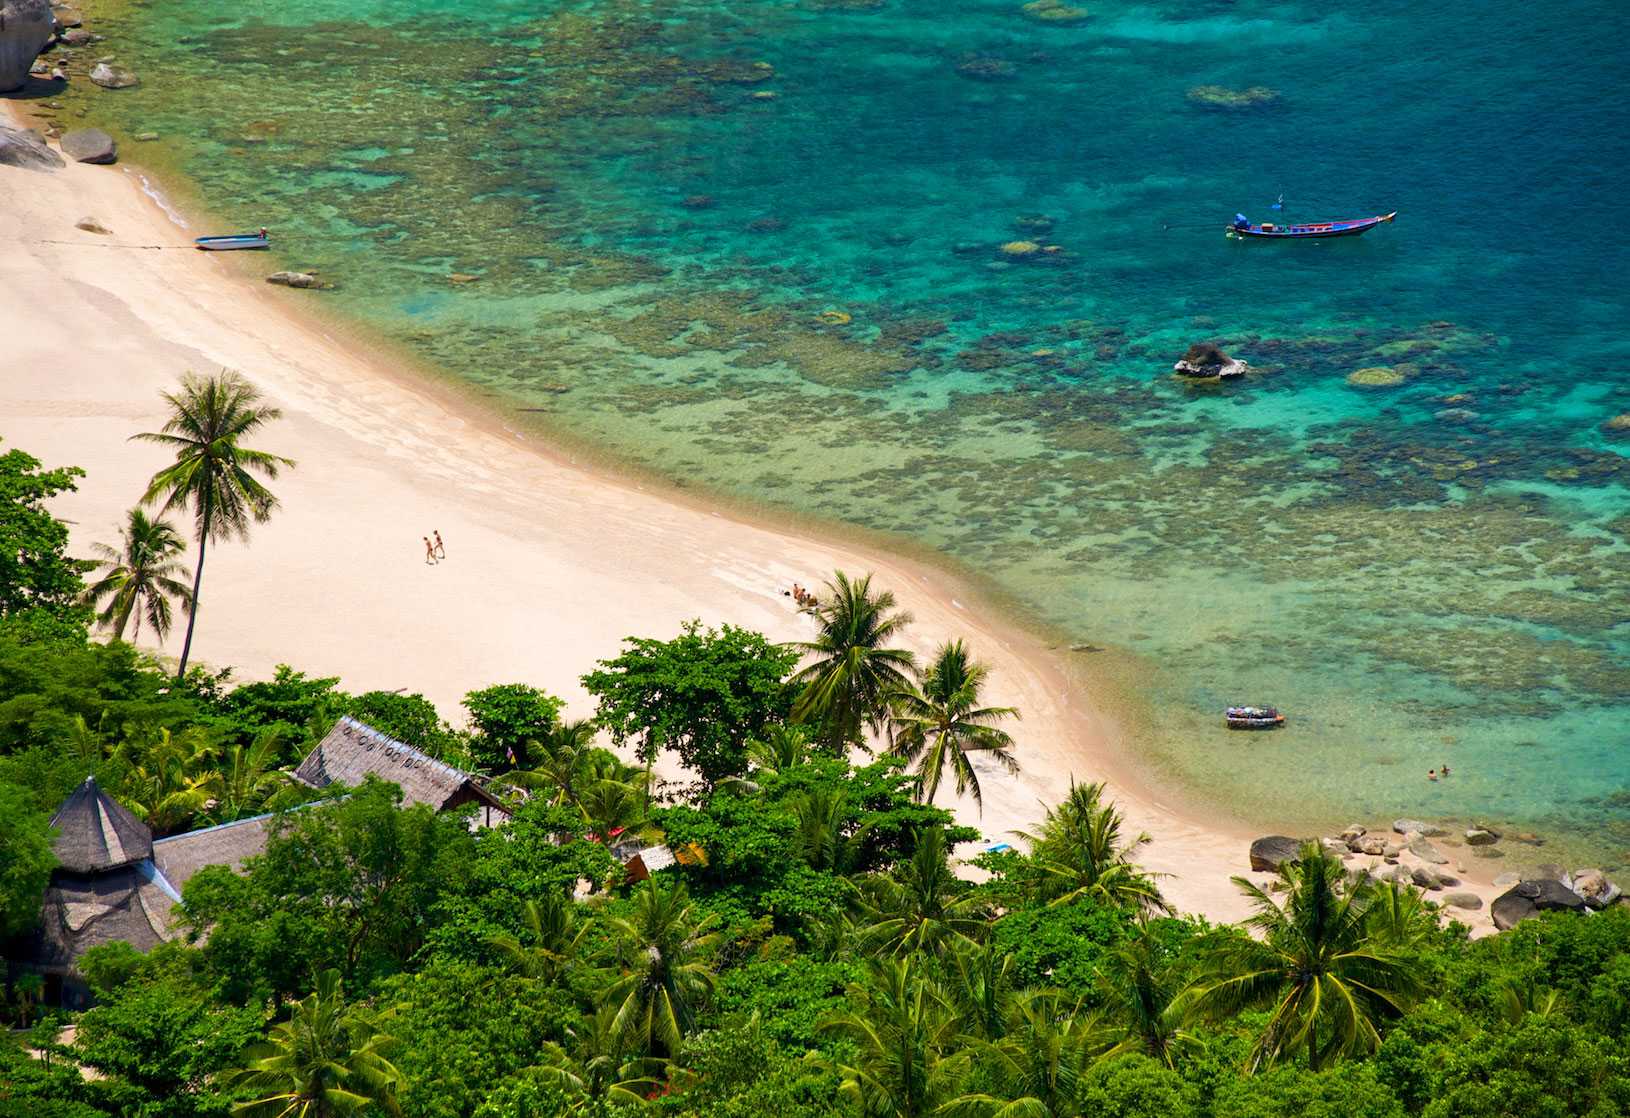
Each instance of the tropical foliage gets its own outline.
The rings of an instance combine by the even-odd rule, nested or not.
[[[166,520],[149,518],[141,508],[130,509],[119,549],[100,544],[92,545],[99,558],[100,577],[86,588],[83,600],[92,607],[101,607],[96,617],[98,625],[112,630],[113,639],[122,640],[133,618],[132,640],[139,640],[143,620],[161,643],[172,627],[172,599],[180,603],[182,610],[190,613],[192,598],[185,581],[190,574],[176,558],[185,548],[182,538]]]

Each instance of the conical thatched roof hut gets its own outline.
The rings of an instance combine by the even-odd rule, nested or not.
[[[89,776],[63,803],[49,821],[57,833],[53,847],[61,869],[72,873],[89,874],[131,865],[151,857],[153,848],[150,828],[101,789],[93,776]]]

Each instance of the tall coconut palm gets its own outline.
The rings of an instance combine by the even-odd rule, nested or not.
[[[960,639],[943,644],[921,679],[920,687],[909,687],[896,691],[891,698],[892,751],[915,765],[919,800],[931,803],[947,770],[954,776],[956,795],[970,794],[982,810],[981,787],[970,758],[974,754],[989,756],[1010,774],[1018,773],[1020,765],[1011,755],[1014,739],[996,724],[1020,716],[1014,707],[980,707],[980,693],[989,668],[972,660]]]
[[[329,1118],[377,1106],[392,1114],[400,1113],[395,1100],[404,1078],[385,1056],[395,1040],[380,1030],[380,1021],[360,1008],[345,1004],[338,971],[330,970],[319,976],[317,990],[294,1006],[289,1019],[273,1027],[267,1042],[250,1050],[248,1064],[231,1078],[257,1097],[234,1107],[234,1113],[292,1118]]]
[[[792,709],[794,720],[812,725],[820,741],[833,753],[863,742],[863,730],[868,727],[879,733],[886,727],[890,696],[908,687],[915,660],[913,652],[889,646],[911,621],[909,613],[897,611],[893,592],[871,593],[871,574],[852,582],[843,571],[836,571],[815,614],[820,628],[814,640],[793,646],[813,659],[792,678],[804,686]]]
[[[1132,851],[1150,840],[1145,833],[1124,841],[1122,837],[1123,817],[1112,803],[1104,803],[1102,783],[1076,784],[1073,780],[1066,799],[1048,810],[1040,828],[1034,832],[1013,832],[1030,842],[1033,861],[1041,876],[1042,895],[1058,906],[1086,896],[1112,906],[1130,908],[1142,915],[1171,911],[1149,874],[1138,870],[1131,860]]]
[[[921,973],[915,960],[911,957],[871,962],[867,981],[850,988],[849,1008],[824,1018],[819,1027],[822,1032],[849,1042],[850,1053],[841,1058],[814,1057],[816,1062],[839,1076],[839,1092],[856,1104],[860,1113],[871,1118],[927,1118],[951,1095],[964,1063],[955,1057],[960,1031],[957,1015],[944,990]]]
[[[918,952],[941,955],[965,941],[982,939],[987,927],[987,912],[981,901],[971,895],[946,865],[946,848],[943,832],[936,828],[920,832],[912,858],[898,866],[893,874],[868,877],[861,881],[861,910],[871,923],[862,935],[862,944],[880,953],[899,957]]]
[[[1373,886],[1364,878],[1343,890],[1343,864],[1311,842],[1296,861],[1280,867],[1279,876],[1286,893],[1283,903],[1244,877],[1233,879],[1257,910],[1245,923],[1260,934],[1261,940],[1235,934],[1218,941],[1204,970],[1184,996],[1187,1009],[1204,1018],[1230,1018],[1247,1008],[1268,1007],[1268,1022],[1251,1050],[1246,1069],[1252,1072],[1288,1056],[1304,1053],[1312,1071],[1322,1070],[1340,1058],[1373,1052],[1380,1045],[1379,1022],[1406,1011],[1420,996],[1423,984],[1417,957],[1378,935],[1366,917],[1376,895]]]
[[[521,913],[521,922],[528,935],[526,943],[512,934],[502,933],[488,937],[488,942],[505,956],[513,969],[524,976],[553,982],[573,960],[591,922],[579,919],[577,904],[563,893],[550,892],[540,900],[526,900]]]
[[[613,918],[607,922],[618,934],[623,975],[606,987],[606,1005],[615,1006],[616,1029],[648,1053],[671,1058],[677,1054],[683,1039],[694,1027],[698,1011],[713,991],[714,977],[705,960],[719,939],[710,919],[699,918],[681,881],[664,884],[660,876],[649,879],[633,896],[633,912],[626,918]]]
[[[952,1097],[935,1112],[943,1118],[1077,1118],[1084,1113],[1079,1099],[1081,1082],[1096,1046],[1094,1020],[1061,1000],[1059,992],[1050,990],[1028,990],[1014,996],[1001,1037],[973,1041],[973,1055],[978,1059],[984,1089]]]
[[[161,431],[140,433],[131,438],[155,443],[174,450],[175,462],[153,475],[141,504],[160,502],[160,516],[181,508],[194,516],[198,556],[193,576],[187,629],[176,678],[184,676],[191,649],[207,546],[210,542],[247,537],[251,522],[265,523],[278,503],[256,474],[275,480],[281,468],[295,465],[291,459],[242,446],[240,441],[282,414],[278,409],[261,404],[260,392],[237,373],[225,370],[212,377],[186,373],[178,391],[163,394],[172,412]]]
[[[567,1114],[603,1115],[611,1105],[637,1110],[645,1107],[646,1095],[660,1084],[655,1074],[660,1070],[660,1061],[636,1056],[628,1052],[628,1040],[616,1026],[616,1008],[608,1005],[568,1030],[567,1045],[545,1042],[538,1066],[531,1073],[560,1089],[567,1099]]]
[[[1106,1045],[1099,1058],[1110,1058],[1133,1053],[1144,1055],[1174,1067],[1181,1056],[1197,1047],[1198,1039],[1185,1028],[1188,1010],[1181,998],[1182,985],[1170,962],[1161,958],[1160,948],[1147,934],[1142,934],[1117,948],[1099,968],[1099,984],[1105,1008],[1098,1031]]]
[[[172,598],[190,615],[192,595],[184,580],[191,575],[176,558],[186,547],[181,535],[163,518],[150,518],[140,507],[129,510],[118,549],[102,544],[93,544],[102,575],[83,592],[84,603],[98,609],[97,622],[102,628],[112,628],[114,640],[123,640],[126,628],[134,618],[133,639],[139,639],[141,623],[145,620],[161,644],[172,626]]]

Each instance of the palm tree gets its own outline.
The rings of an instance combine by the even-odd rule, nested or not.
[[[921,686],[901,689],[891,696],[892,752],[916,764],[919,800],[931,803],[948,768],[954,776],[956,794],[970,794],[982,811],[982,793],[969,754],[988,754],[1010,774],[1019,772],[1019,763],[1009,754],[1015,743],[1009,734],[995,726],[999,721],[1020,716],[1014,707],[979,707],[979,692],[988,674],[987,666],[972,661],[960,639],[943,644],[921,680]]]
[[[250,523],[267,521],[278,501],[255,475],[276,479],[281,468],[295,465],[291,459],[241,446],[239,441],[282,414],[277,408],[260,404],[261,394],[237,373],[225,370],[212,378],[186,373],[179,390],[163,394],[172,412],[161,431],[140,433],[131,438],[158,443],[175,451],[175,463],[155,473],[141,501],[144,506],[161,500],[160,517],[175,509],[189,510],[194,517],[199,552],[193,576],[188,624],[176,678],[183,678],[191,650],[207,543],[234,538],[247,538]]]
[[[588,755],[592,749],[596,727],[592,719],[553,724],[542,738],[532,742],[528,751],[537,761],[531,770],[513,770],[499,778],[496,783],[500,785],[548,792],[548,803],[559,805],[576,803],[578,787],[587,768]]]
[[[851,583],[843,571],[836,571],[815,614],[820,628],[814,641],[795,643],[794,648],[815,658],[792,678],[804,688],[793,705],[793,719],[813,725],[824,746],[837,753],[850,744],[861,744],[864,726],[880,733],[886,726],[890,695],[907,687],[915,656],[908,650],[888,647],[911,621],[909,613],[897,612],[893,592],[871,593],[871,574]]]
[[[782,775],[801,766],[809,757],[809,727],[795,723],[777,723],[768,727],[763,739],[750,742],[746,753],[754,775],[762,777]]]
[[[218,796],[209,814],[218,822],[232,821],[289,798],[279,795],[296,787],[290,774],[277,768],[276,763],[284,743],[284,732],[278,729],[261,731],[247,744],[235,745],[228,751],[217,788]]]
[[[792,850],[812,868],[842,874],[853,868],[859,856],[863,842],[870,829],[868,825],[849,835],[843,833],[849,814],[847,797],[843,792],[824,785],[817,785],[790,800],[789,805],[797,824],[791,839]]]
[[[1013,832],[1030,842],[1033,863],[1042,876],[1042,893],[1057,906],[1086,896],[1108,905],[1132,909],[1142,915],[1172,911],[1153,881],[1152,876],[1137,869],[1131,861],[1131,853],[1150,839],[1141,833],[1128,842],[1122,840],[1123,817],[1113,804],[1102,802],[1104,787],[1101,783],[1079,785],[1072,781],[1069,793],[1061,803],[1049,809],[1038,832]]]
[[[219,799],[223,779],[214,764],[217,748],[202,729],[195,727],[176,733],[162,727],[154,739],[127,739],[120,747],[120,755],[129,767],[120,788],[120,800],[159,836],[183,830]]]
[[[1258,911],[1246,922],[1262,939],[1233,934],[1217,942],[1203,973],[1184,996],[1185,1007],[1203,1018],[1230,1018],[1246,1008],[1269,1007],[1269,1018],[1248,1059],[1247,1070],[1253,1072],[1284,1057],[1305,1051],[1310,1069],[1320,1071],[1338,1058],[1373,1052],[1380,1044],[1378,1020],[1404,1012],[1420,996],[1422,985],[1416,958],[1377,935],[1366,918],[1376,892],[1363,876],[1342,893],[1343,865],[1313,842],[1304,846],[1300,860],[1281,866],[1279,876],[1287,894],[1283,904],[1245,878],[1233,878]]]
[[[380,1030],[378,1018],[344,1002],[338,970],[328,970],[319,977],[317,990],[294,1006],[289,1019],[273,1027],[267,1042],[249,1051],[250,1062],[231,1078],[258,1097],[235,1106],[234,1113],[274,1115],[278,1118],[320,1118],[348,1114],[376,1105],[397,1115],[396,1095],[403,1085],[403,1077],[384,1055],[395,1041]]]
[[[1372,883],[1373,894],[1366,916],[1371,931],[1377,939],[1399,949],[1417,947],[1438,928],[1437,917],[1426,905],[1420,893],[1409,885],[1391,881]]]
[[[513,969],[524,976],[552,983],[574,958],[591,922],[579,920],[576,902],[562,893],[550,892],[540,900],[526,900],[522,910],[522,923],[531,941],[525,944],[516,936],[506,933],[489,936],[487,942],[507,957]]]
[[[184,581],[190,575],[176,557],[185,549],[184,541],[171,525],[162,518],[150,519],[140,507],[128,511],[120,548],[95,543],[92,548],[100,557],[101,577],[84,591],[81,601],[94,608],[102,606],[96,620],[101,627],[113,629],[113,640],[122,640],[128,623],[134,618],[133,639],[139,639],[141,623],[145,619],[161,644],[172,625],[171,598],[176,599],[190,616],[193,596]]]
[[[1145,932],[1117,948],[1099,968],[1099,984],[1106,1008],[1100,1032],[1109,1045],[1098,1056],[1107,1059],[1133,1053],[1145,1055],[1174,1068],[1180,1055],[1197,1047],[1198,1039],[1184,1028],[1188,1011],[1181,999],[1182,987],[1172,966],[1161,960],[1159,947]]]
[[[1083,1113],[1079,1099],[1079,1087],[1096,1045],[1093,1019],[1060,1002],[1059,991],[1030,989],[1015,996],[1001,1037],[975,1041],[974,1050],[988,1090],[965,1093],[946,1102],[936,1113],[947,1118],[1076,1118]]]
[[[616,1026],[616,1007],[606,1006],[567,1032],[570,1048],[548,1041],[542,1047],[541,1059],[533,1074],[559,1088],[569,1099],[568,1114],[604,1114],[609,1104],[635,1109],[644,1108],[647,1094],[658,1086],[658,1060],[629,1056],[626,1038]]]
[[[682,881],[664,887],[659,876],[651,878],[634,895],[632,916],[607,921],[620,937],[619,949],[623,958],[622,976],[606,989],[606,1005],[616,1006],[614,1022],[618,1032],[651,1053],[675,1057],[684,1036],[694,1028],[697,1012],[713,991],[714,975],[703,960],[721,937],[711,930],[712,918],[698,919]]]
[[[1530,975],[1527,979],[1513,977],[1507,978],[1496,987],[1497,1008],[1501,1018],[1511,1025],[1518,1025],[1526,1015],[1531,1014],[1541,1017],[1549,1017],[1562,1006],[1561,996],[1557,990],[1539,985]]]
[[[1004,1035],[1018,995],[1013,976],[1014,958],[1012,952],[999,947],[993,940],[979,945],[968,941],[956,947],[951,956],[951,981],[948,989],[961,1018],[963,1031],[974,1038],[996,1040]]]
[[[853,1053],[846,1058],[812,1057],[813,1061],[840,1076],[839,1092],[858,1105],[860,1113],[872,1118],[927,1118],[950,1094],[964,1061],[951,1057],[958,1046],[960,1031],[957,1016],[943,989],[919,973],[915,958],[871,961],[867,981],[849,988],[849,1008],[823,1019],[819,1030],[849,1042]]]
[[[935,828],[920,832],[912,858],[898,866],[893,875],[875,875],[861,881],[861,909],[871,922],[862,936],[862,944],[880,952],[898,957],[921,951],[939,956],[962,941],[981,939],[987,927],[985,906],[966,890],[947,865],[944,832]]]
[[[636,780],[623,780],[611,778],[596,779],[578,792],[577,805],[592,833],[608,843],[622,832],[639,830],[646,824],[648,817],[643,774],[635,772]]]

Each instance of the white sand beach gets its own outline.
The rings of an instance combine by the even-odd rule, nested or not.
[[[495,682],[526,681],[565,697],[574,717],[593,712],[577,678],[631,635],[668,637],[688,618],[756,628],[776,640],[799,639],[810,626],[782,593],[795,580],[815,586],[835,569],[874,573],[915,617],[908,642],[921,653],[959,635],[993,668],[989,701],[1020,708],[1020,777],[986,776],[984,814],[959,803],[959,815],[994,840],[1030,823],[1076,779],[1108,781],[1132,828],[1154,836],[1140,857],[1178,908],[1229,921],[1248,911],[1228,877],[1244,870],[1251,831],[1176,805],[1144,782],[1116,727],[1071,683],[1057,652],[994,615],[940,571],[861,548],[758,525],[577,463],[461,403],[448,391],[329,332],[305,312],[322,294],[266,287],[210,253],[106,248],[184,241],[198,231],[180,229],[146,193],[134,168],[72,165],[50,174],[0,167],[0,326],[10,351],[0,383],[0,439],[53,465],[81,465],[88,475],[53,508],[72,523],[75,551],[117,540],[119,520],[166,455],[127,436],[163,423],[162,393],[187,369],[243,371],[285,414],[253,444],[298,460],[275,484],[282,508],[250,541],[211,550],[193,657],[255,679],[286,661],[310,673],[341,676],[348,689],[397,688],[423,692],[457,723],[463,693]],[[446,542],[447,561],[428,567],[421,538],[436,529]],[[74,228],[92,216],[112,231],[106,238]],[[1487,928],[1487,909],[1468,918]],[[179,653],[179,633],[164,651]]]

